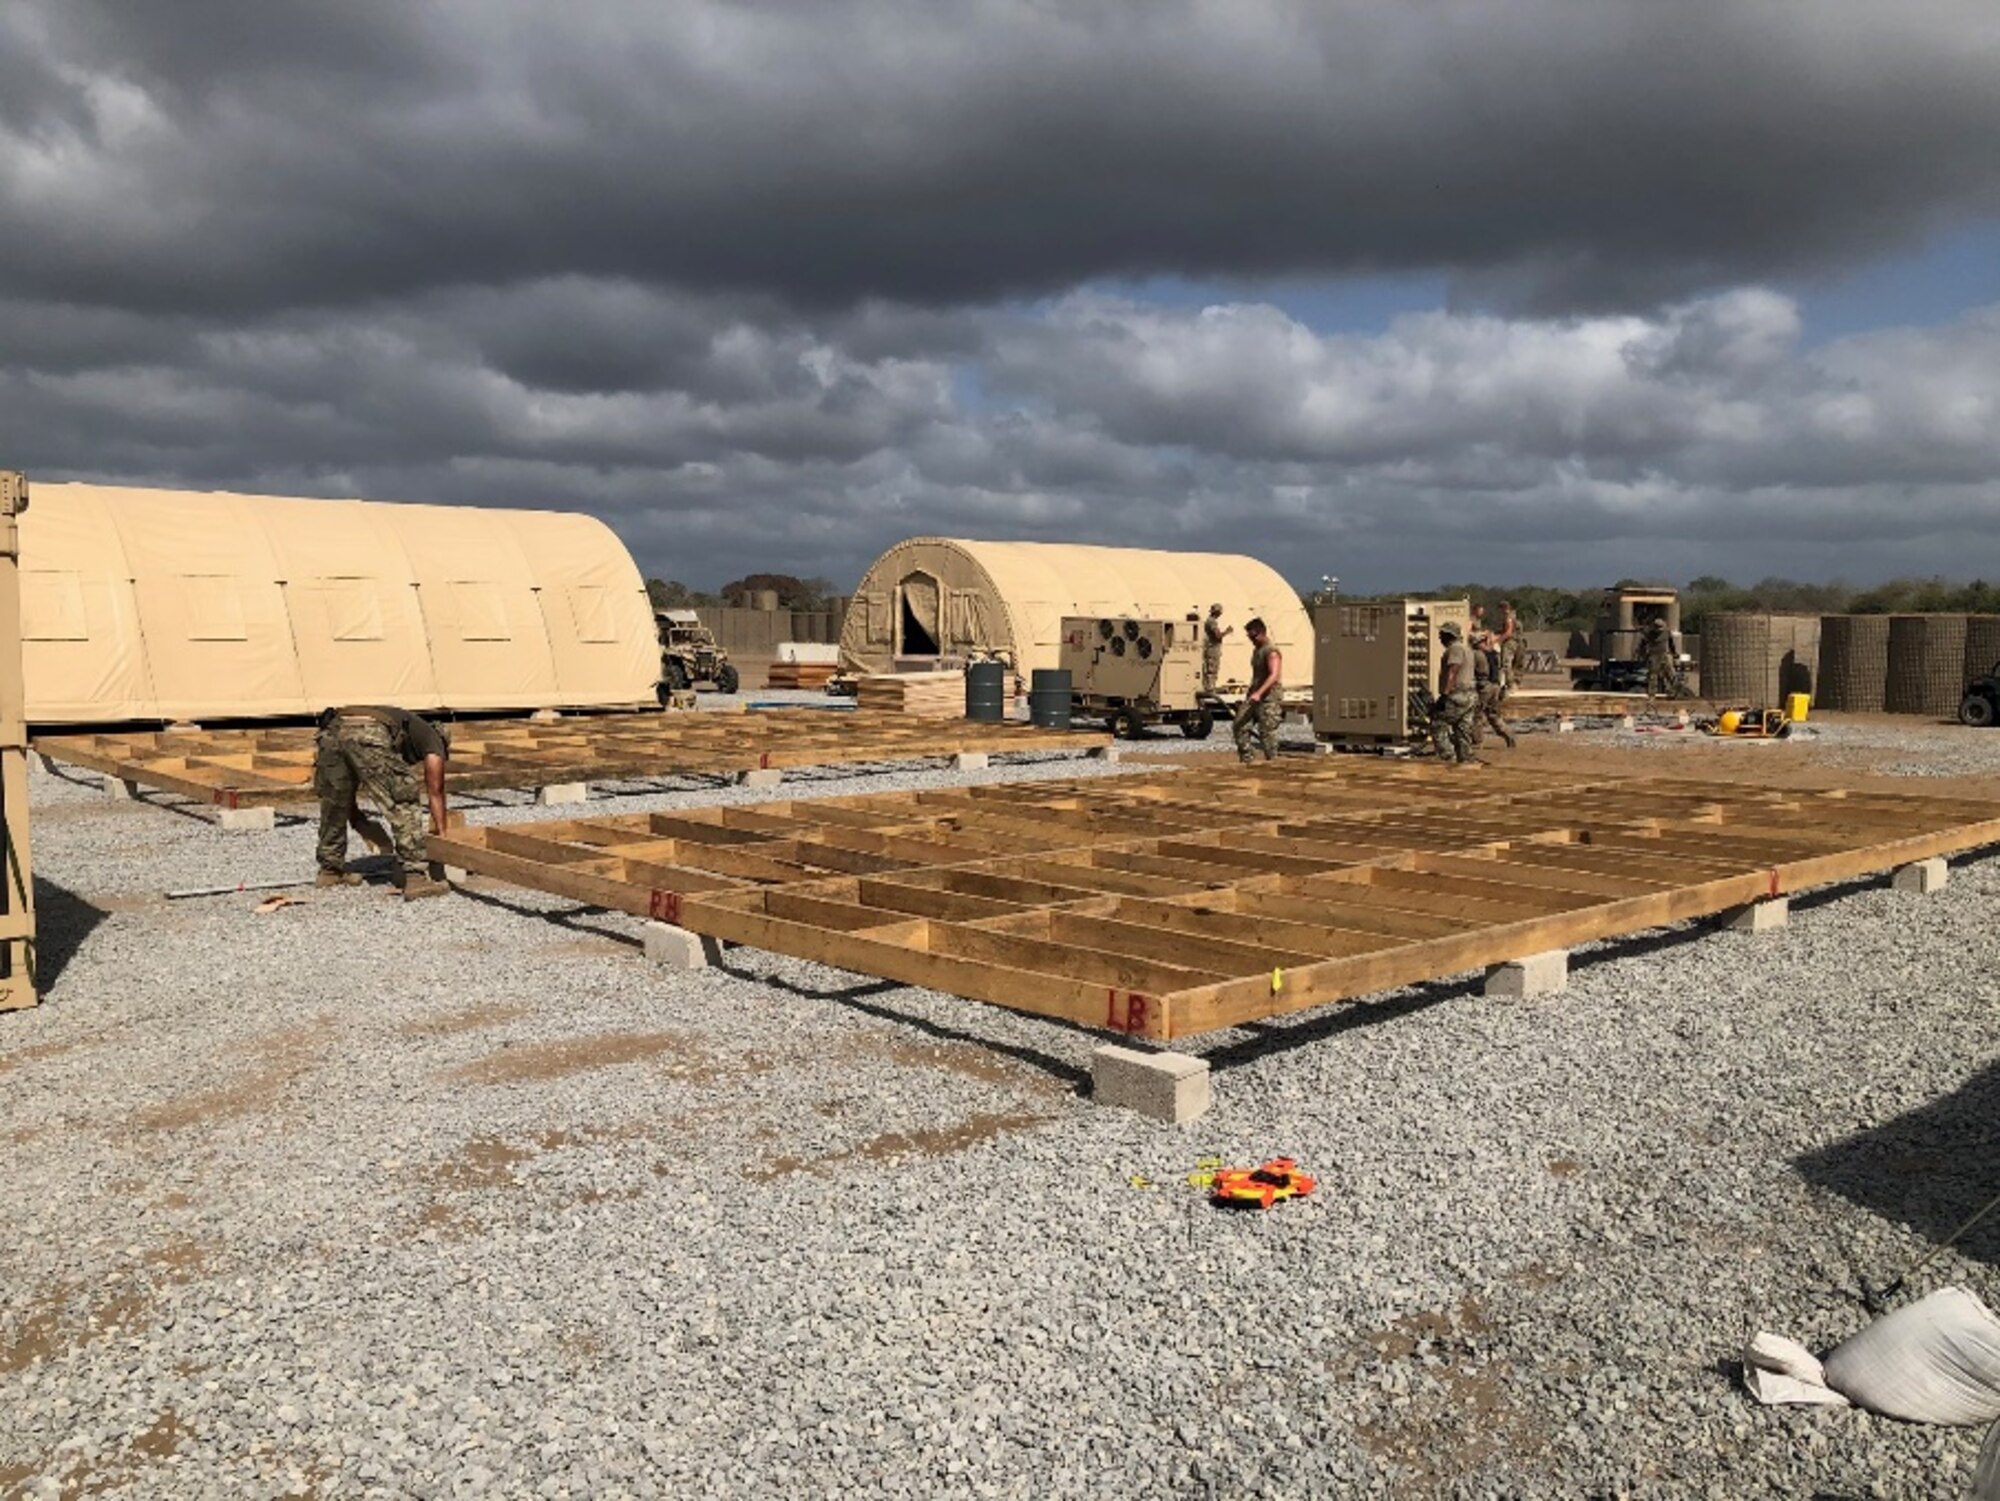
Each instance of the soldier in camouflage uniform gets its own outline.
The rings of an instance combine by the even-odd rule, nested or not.
[[[1500,659],[1499,682],[1503,699],[1518,687],[1526,652],[1524,636],[1518,619],[1510,600],[1503,600],[1501,604],[1502,617],[1500,630],[1495,637]]]
[[[1471,720],[1470,734],[1473,746],[1478,749],[1483,743],[1485,729],[1489,727],[1500,736],[1510,750],[1516,747],[1515,737],[1500,715],[1500,706],[1507,692],[1502,674],[1503,648],[1490,630],[1477,636],[1472,644],[1476,701],[1476,711]]]
[[[1202,675],[1202,692],[1211,694],[1215,691],[1219,678],[1224,638],[1233,632],[1234,628],[1220,625],[1224,607],[1218,603],[1211,605],[1203,630]]]
[[[1251,666],[1251,688],[1234,719],[1233,730],[1240,762],[1249,765],[1253,760],[1253,735],[1260,744],[1263,762],[1274,761],[1282,723],[1282,655],[1269,639],[1267,628],[1261,618],[1254,618],[1246,623],[1246,633],[1253,647]]]
[[[1676,667],[1670,638],[1664,621],[1656,616],[1648,624],[1644,639],[1644,657],[1647,675],[1646,696],[1649,701],[1656,696],[1671,698],[1675,696]]]
[[[1465,765],[1473,762],[1472,720],[1477,704],[1475,669],[1472,651],[1463,643],[1459,626],[1448,621],[1439,627],[1438,637],[1444,648],[1437,695],[1431,715],[1432,746],[1440,760]]]
[[[449,732],[404,709],[368,706],[329,710],[320,717],[313,781],[320,805],[317,885],[357,884],[361,877],[345,869],[348,827],[365,825],[356,805],[357,792],[364,792],[385,812],[398,866],[398,883],[406,900],[443,893],[450,887],[429,878],[422,818],[427,801],[432,831],[442,833],[447,823],[443,774],[449,754]]]

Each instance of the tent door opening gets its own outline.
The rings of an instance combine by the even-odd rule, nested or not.
[[[929,575],[919,572],[907,575],[898,585],[897,594],[899,602],[896,655],[900,657],[935,657],[940,655],[939,641],[941,630],[941,590],[937,580]]]

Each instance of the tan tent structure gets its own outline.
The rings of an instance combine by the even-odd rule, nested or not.
[[[372,702],[455,711],[618,706],[652,702],[659,669],[657,638],[644,583],[623,544],[597,519],[574,514],[132,489],[79,484],[37,484],[21,526],[21,618],[28,719],[37,724],[252,718],[308,714],[335,703]]]
[[[1226,623],[1236,628],[1225,644],[1221,681],[1226,685],[1247,679],[1250,651],[1242,626],[1253,616],[1263,617],[1284,657],[1287,686],[1308,691],[1313,679],[1314,634],[1298,594],[1273,568],[1247,556],[1056,544],[928,538],[909,539],[889,549],[869,568],[849,607],[840,640],[843,666],[872,673],[919,665],[929,657],[983,654],[1002,656],[1022,676],[1059,665],[1061,622],[1065,616],[1179,620],[1221,602]]]

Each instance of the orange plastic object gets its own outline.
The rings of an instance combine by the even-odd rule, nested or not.
[[[1253,1204],[1268,1210],[1276,1201],[1306,1195],[1315,1190],[1316,1179],[1298,1170],[1295,1160],[1288,1158],[1273,1158],[1255,1169],[1245,1168],[1224,1169],[1215,1175],[1211,1198],[1218,1203],[1237,1204]]]

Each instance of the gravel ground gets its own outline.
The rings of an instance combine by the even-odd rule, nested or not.
[[[1799,904],[1789,929],[1760,937],[1679,930],[1596,951],[1562,996],[1501,1004],[1449,982],[1210,1040],[1218,1104],[1199,1124],[1170,1129],[1091,1104],[1079,1087],[1097,1037],[1014,1014],[745,950],[694,974],[646,966],[632,920],[494,886],[406,908],[372,887],[321,893],[262,916],[245,895],[167,903],[164,889],[296,874],[311,862],[306,821],[250,837],[38,772],[32,783],[48,1003],[0,1021],[0,1136],[11,1145],[11,1234],[0,1285],[0,1494],[135,1496],[1863,1496],[1949,1496],[1965,1485],[1980,1436],[1829,1410],[1755,1408],[1735,1384],[1734,1354],[1757,1327],[1826,1344],[1866,1322],[1856,1289],[1898,1273],[1992,1191],[2000,861],[1969,860],[1930,898],[1868,884]],[[1211,1212],[1184,1179],[1206,1155],[1247,1162],[1282,1151],[1321,1175],[1320,1193],[1262,1216]],[[1119,770],[1069,759],[962,776],[936,771],[819,778],[785,796]],[[1924,1271],[1917,1291],[1956,1282],[1999,1299],[2000,1232],[1984,1227]],[[754,795],[690,784],[592,804],[620,813]],[[578,809],[486,806],[473,820],[574,816]],[[1912,765],[1944,755],[1911,730]]]

